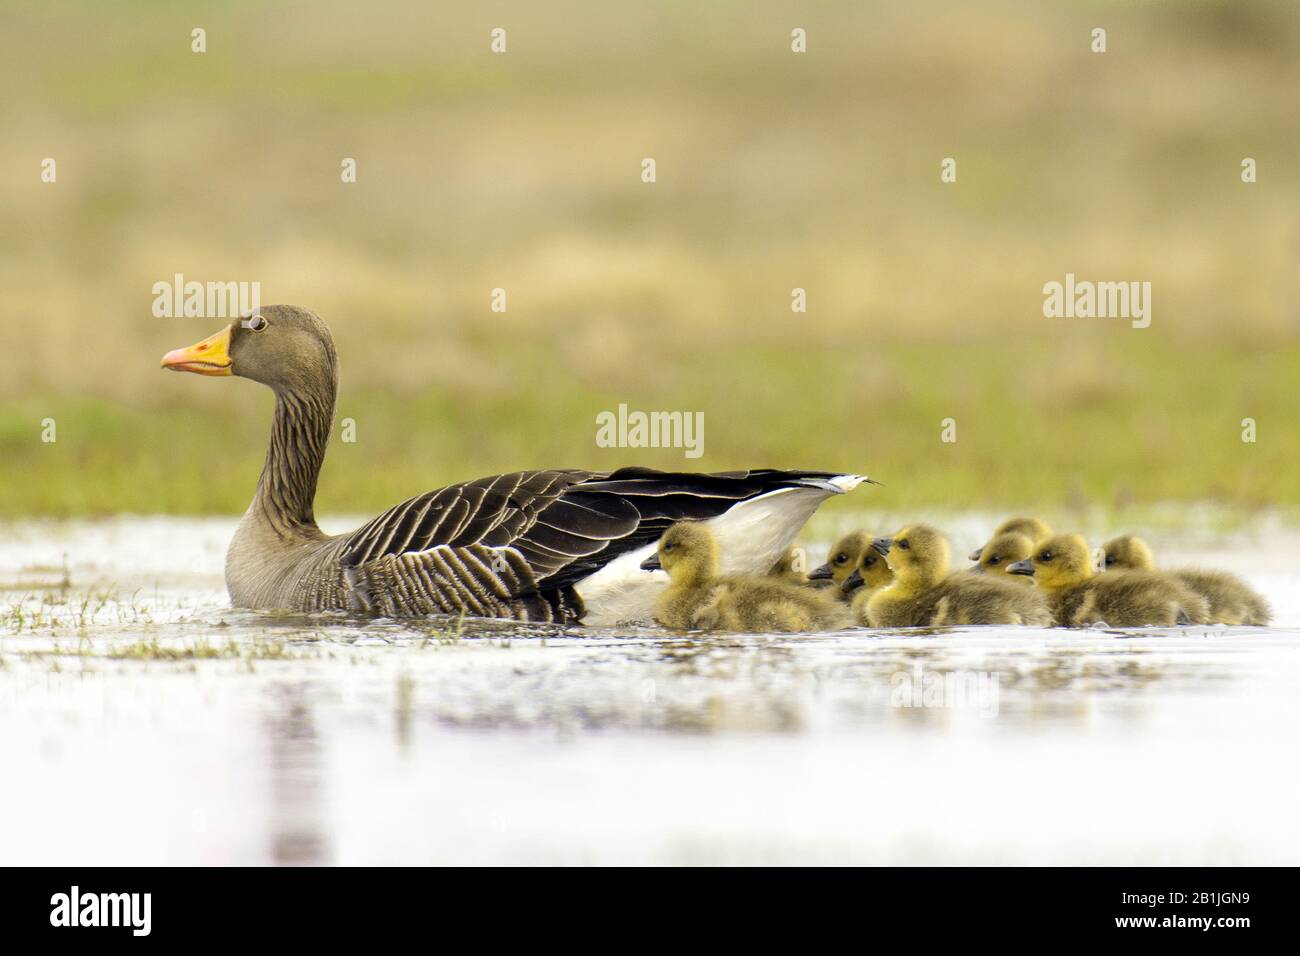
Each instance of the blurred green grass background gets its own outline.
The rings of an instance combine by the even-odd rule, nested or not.
[[[890,507],[1120,507],[1209,500],[1244,509],[1300,506],[1300,280],[1299,15],[1291,0],[1146,3],[578,3],[323,3],[7,3],[0,12],[0,514],[237,513],[247,505],[264,451],[272,399],[255,384],[161,373],[158,356],[225,323],[151,316],[152,283],[172,279],[261,281],[263,301],[309,306],[333,327],[343,363],[339,415],[356,420],[357,443],[331,447],[317,511],[365,514],[447,481],[532,466],[793,467],[859,469],[887,482],[871,499]],[[1041,287],[1070,271],[1083,279],[1151,281],[1154,322],[1142,331],[1121,320],[1043,318]],[[595,447],[596,414],[623,402],[635,409],[703,410],[706,454]],[[489,54],[489,30],[507,28],[509,53]],[[790,29],[807,29],[809,53],[790,53]],[[1108,53],[1089,52],[1092,27],[1108,29]],[[957,159],[958,183],[940,184],[940,160]],[[488,310],[493,287],[508,289],[508,313]],[[807,289],[808,313],[790,313],[791,288]],[[1244,156],[1259,161],[1259,183],[1240,182]],[[342,158],[358,160],[359,182],[340,183]],[[57,159],[58,183],[40,183],[40,161]],[[194,26],[207,30],[208,53],[189,52]],[[657,159],[658,183],[639,181],[644,156]],[[1240,441],[1244,417],[1258,421],[1258,443]],[[940,442],[942,419],[957,420],[957,443]],[[40,442],[44,418],[56,419],[58,442]]]

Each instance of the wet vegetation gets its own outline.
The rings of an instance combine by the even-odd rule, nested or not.
[[[365,28],[341,0],[314,4],[312,30],[285,30],[277,6],[234,4],[202,9],[212,48],[190,54],[193,6],[57,2],[30,16],[21,5],[0,10],[0,54],[9,66],[0,183],[0,514],[241,513],[262,460],[270,399],[242,381],[184,381],[157,371],[161,352],[215,331],[213,320],[152,318],[151,285],[183,270],[192,280],[260,280],[265,301],[301,303],[328,319],[343,358],[340,415],[356,421],[356,443],[334,442],[320,491],[319,512],[370,514],[445,482],[525,467],[683,466],[680,451],[596,448],[595,415],[618,406],[705,412],[704,470],[754,465],[863,469],[888,483],[876,496],[882,507],[1105,507],[1212,499],[1241,507],[1299,505],[1300,331],[1293,313],[1300,196],[1285,168],[1300,151],[1293,91],[1300,86],[1300,28],[1289,0],[1108,5],[1111,50],[1088,52],[1091,4],[824,4],[800,12],[810,52],[788,53],[789,11],[763,3],[611,5],[580,1],[511,11],[511,53],[493,59],[477,12],[379,0]],[[1118,320],[1044,319],[1040,288],[1064,275],[1153,283],[1153,324],[1139,331]],[[40,184],[34,158],[56,154],[59,182]],[[653,187],[636,175],[647,153],[660,163]],[[341,157],[358,159],[358,183],[340,183]],[[1258,183],[1240,182],[1241,157],[1258,160]],[[939,183],[939,161],[957,159],[958,182]],[[508,290],[508,312],[489,312],[490,289]],[[808,312],[791,313],[793,287],[807,289]],[[956,419],[956,443],[939,441],[946,417]],[[57,443],[40,441],[45,418],[57,422]],[[1241,442],[1246,417],[1257,421],[1258,441]]]

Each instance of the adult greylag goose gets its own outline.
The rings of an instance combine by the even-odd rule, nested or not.
[[[772,568],[822,501],[872,479],[832,472],[761,469],[708,474],[676,473],[633,467],[604,472],[569,469],[515,472],[453,485],[408,499],[349,534],[326,536],[315,523],[313,501],[332,426],[337,387],[337,356],[328,328],[315,314],[295,306],[269,306],[192,346],[166,353],[162,367],[211,376],[241,376],[269,386],[277,396],[269,446],[253,498],[229,546],[224,573],[234,607],[306,611],[339,610],[394,617],[444,613],[568,623],[649,619],[668,576],[640,569],[667,528],[681,520],[707,521],[719,545],[720,571],[731,574],[762,574]]]

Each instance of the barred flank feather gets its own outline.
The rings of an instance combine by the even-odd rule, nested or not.
[[[346,538],[340,560],[353,593],[353,608],[390,617],[452,612],[565,623],[579,620],[585,608],[572,585],[617,557],[654,541],[676,520],[713,518],[738,502],[787,486],[834,477],[826,473],[763,471],[704,475],[669,473],[630,467],[610,474],[565,470],[510,473],[451,486],[412,499],[389,510]]]
[[[572,623],[581,617],[581,603],[573,593],[544,595],[538,592],[531,569],[515,549],[493,549],[478,545],[456,548],[440,545],[428,550],[387,555],[347,570],[352,610],[388,617],[404,617],[440,614],[503,617],[542,622]]]

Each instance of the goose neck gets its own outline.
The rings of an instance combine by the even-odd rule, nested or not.
[[[251,510],[281,537],[320,537],[321,533],[314,519],[314,499],[333,421],[334,396],[332,385],[328,390],[310,391],[277,390],[274,417],[265,463],[259,480]]]

